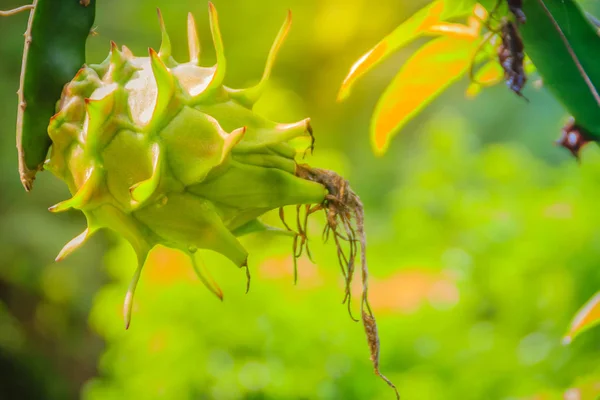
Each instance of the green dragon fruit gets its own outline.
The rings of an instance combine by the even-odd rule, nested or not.
[[[295,137],[311,135],[309,119],[292,124],[278,124],[260,117],[251,111],[250,105],[256,101],[267,78],[277,51],[290,26],[289,17],[281,30],[269,57],[263,80],[255,87],[245,90],[233,90],[224,86],[225,61],[215,8],[211,6],[211,27],[217,52],[217,66],[210,68],[198,66],[199,46],[192,15],[188,19],[190,61],[179,65],[171,56],[171,46],[161,18],[163,41],[159,52],[149,49],[149,57],[137,58],[125,47],[120,51],[113,42],[109,57],[99,65],[84,66],[64,89],[56,114],[51,120],[48,131],[53,144],[46,168],[66,182],[74,197],[50,208],[54,213],[73,208],[81,210],[87,218],[88,228],[64,248],[57,259],[62,259],[100,228],[110,228],[124,236],[136,250],[140,270],[152,246],[162,244],[191,253],[198,249],[209,249],[224,254],[237,266],[246,267],[248,254],[236,238],[235,232],[256,223],[256,218],[269,210],[287,205],[322,203],[327,192],[323,186],[296,176],[296,151],[288,142]],[[139,275],[139,270],[132,285],[131,295]],[[128,298],[126,316],[131,303]]]
[[[217,58],[216,66],[208,68],[199,66],[200,48],[193,17],[188,15],[189,63],[178,63],[171,57],[171,44],[161,17],[162,42],[159,52],[149,49],[149,57],[136,57],[124,46],[120,51],[113,41],[109,56],[101,64],[84,66],[64,89],[48,130],[52,143],[51,154],[44,167],[67,183],[73,197],[50,208],[54,213],[76,208],[86,215],[88,228],[64,247],[56,259],[61,260],[83,244],[99,229],[108,228],[120,233],[136,250],[138,265],[125,300],[124,311],[126,327],[130,324],[133,295],[149,250],[160,244],[188,253],[200,278],[209,289],[221,298],[221,291],[206,271],[193,261],[197,249],[209,249],[225,255],[236,265],[247,269],[248,253],[238,241],[237,236],[267,228],[256,219],[266,212],[289,205],[305,206],[305,216],[324,209],[327,216],[327,233],[333,232],[347,282],[346,295],[348,302],[355,258],[361,245],[364,290],[362,313],[376,373],[378,369],[379,344],[375,321],[368,305],[361,203],[338,174],[295,163],[297,151],[290,141],[303,136],[312,141],[312,130],[308,119],[292,124],[276,123],[261,117],[252,111],[269,77],[275,57],[290,27],[291,18],[289,14],[270,51],[263,77],[256,86],[240,91],[223,85],[226,62],[215,7],[209,4],[211,28]],[[298,234],[289,230],[294,237],[294,255],[298,258],[306,244],[306,226],[299,223]],[[349,253],[345,255],[341,248],[342,241],[348,243]]]

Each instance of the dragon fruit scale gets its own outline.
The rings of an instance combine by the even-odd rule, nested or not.
[[[158,53],[149,48],[149,57],[136,57],[124,46],[120,51],[113,41],[108,58],[100,64],[84,66],[64,89],[48,129],[52,143],[51,154],[44,167],[67,183],[73,197],[50,208],[54,213],[76,208],[85,214],[88,226],[86,230],[66,245],[56,259],[61,260],[85,242],[93,233],[102,228],[112,229],[122,235],[134,248],[138,259],[138,266],[127,294],[124,307],[125,323],[129,326],[133,294],[147,255],[155,245],[160,244],[187,252],[191,258],[197,249],[209,249],[223,254],[239,267],[247,267],[248,254],[235,236],[265,227],[256,219],[266,212],[287,205],[322,204],[328,192],[322,184],[297,176],[296,151],[289,140],[303,136],[313,139],[309,119],[290,124],[279,124],[258,116],[251,110],[269,77],[273,62],[291,24],[290,14],[272,46],[262,79],[256,86],[240,91],[223,86],[226,62],[215,7],[210,3],[210,25],[217,56],[216,66],[208,68],[199,66],[200,48],[193,16],[188,14],[189,63],[178,63],[171,57],[171,45],[161,16],[162,43]],[[194,263],[197,272],[207,287],[221,297],[220,291],[204,270]]]

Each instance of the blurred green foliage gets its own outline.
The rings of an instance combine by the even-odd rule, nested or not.
[[[347,177],[365,204],[372,305],[377,313],[382,344],[381,370],[398,385],[405,399],[559,399],[568,390],[569,399],[594,399],[600,390],[600,330],[591,330],[566,347],[559,343],[574,312],[600,287],[600,216],[595,208],[600,194],[600,150],[592,145],[583,152],[581,167],[552,143],[567,115],[545,91],[528,88],[529,106],[501,86],[484,91],[474,102],[463,98],[468,81],[456,85],[409,125],[383,158],[372,156],[366,133],[375,101],[413,47],[391,59],[357,86],[347,103],[335,104],[336,91],[351,62],[425,2],[318,0],[216,0],[228,58],[227,85],[242,86],[258,81],[272,39],[289,8],[294,12],[294,25],[273,72],[273,83],[257,110],[283,123],[311,116],[317,140],[315,155],[306,160],[312,165],[333,169]],[[299,285],[293,286],[290,240],[265,234],[245,238],[254,277],[250,293],[246,296],[244,273],[216,254],[202,255],[226,294],[222,304],[195,279],[190,266],[176,254],[158,248],[141,277],[130,331],[123,330],[121,303],[134,267],[133,251],[110,235],[101,235],[61,264],[51,262],[61,246],[85,225],[79,214],[51,215],[45,209],[67,196],[67,189],[49,174],[41,173],[32,194],[24,194],[18,178],[13,134],[20,58],[26,15],[0,19],[0,128],[0,255],[0,398],[173,399],[388,399],[393,394],[372,372],[362,326],[351,321],[342,303],[343,287],[333,246],[321,244],[322,215],[312,219],[312,247],[317,264],[301,261]],[[139,56],[160,43],[155,8],[160,6],[172,37],[175,58],[185,57],[185,14],[192,10],[199,26],[207,66],[214,61],[205,2],[128,1],[107,0],[98,5],[98,35],[89,39],[89,61],[101,61],[109,51],[108,40],[127,45]],[[268,215],[266,221],[278,224],[277,215]],[[3,2],[4,9],[18,4],[12,0]]]

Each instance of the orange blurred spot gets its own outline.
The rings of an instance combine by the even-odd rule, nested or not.
[[[276,257],[268,259],[259,266],[259,273],[266,279],[278,280],[283,279],[293,281],[293,256],[285,256],[283,257]],[[319,272],[318,267],[305,257],[301,257],[297,262],[298,268],[298,286],[302,288],[312,288],[320,286],[323,284],[323,279]]]
[[[399,272],[385,280],[370,280],[369,299],[372,308],[379,311],[409,313],[415,312],[424,302],[452,305],[459,301],[459,292],[453,280],[442,272],[416,269]],[[362,289],[362,284],[358,278],[353,283],[353,296],[360,296]]]
[[[182,281],[195,281],[197,280],[190,261],[187,255],[180,251],[161,246],[159,246],[152,251],[149,256],[144,267],[144,277],[150,282],[156,284],[171,284]]]
[[[570,204],[566,203],[558,203],[549,206],[545,208],[543,214],[546,218],[561,219],[569,219],[573,217],[573,208]]]

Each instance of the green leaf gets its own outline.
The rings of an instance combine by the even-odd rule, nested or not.
[[[523,2],[523,10],[527,17],[527,23],[520,27],[526,51],[543,79],[543,83],[574,117],[577,124],[595,138],[600,139],[600,107],[597,87],[600,88],[600,64],[597,59],[597,54],[600,50],[600,37],[578,5],[572,0],[531,0]]]

